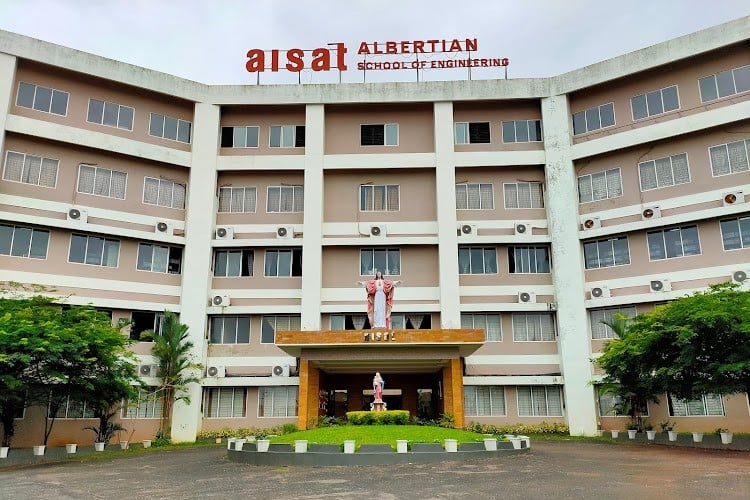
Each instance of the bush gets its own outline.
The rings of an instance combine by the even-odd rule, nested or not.
[[[318,417],[312,417],[309,422],[309,429],[328,427],[332,427],[344,425],[346,424],[346,421],[342,419],[337,417],[327,416],[322,416]]]
[[[569,435],[569,427],[564,424],[542,422],[542,423],[533,425],[527,424],[515,424],[499,426],[488,424],[473,422],[466,426],[466,430],[482,434],[492,434],[503,435],[507,434],[518,435]]]
[[[390,410],[381,412],[363,411],[354,411],[346,413],[347,422],[353,425],[407,425],[409,422],[409,412],[405,410]]]
[[[281,434],[290,434],[298,431],[296,424],[291,423],[287,423],[282,426],[281,430]]]

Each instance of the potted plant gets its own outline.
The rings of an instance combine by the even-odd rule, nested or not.
[[[693,440],[695,442],[702,442],[703,437],[704,433],[702,432],[692,432]]]
[[[677,440],[677,432],[675,431],[676,423],[669,420],[665,420],[660,423],[660,425],[662,432],[666,432],[668,435],[668,439],[673,442]]]
[[[408,449],[408,440],[398,440],[396,441],[397,445],[397,453],[407,453]]]
[[[649,422],[644,422],[644,428],[647,438],[647,439],[653,441],[655,438],[656,432],[657,431],[653,430],[653,425]]]
[[[75,443],[70,443],[65,445],[66,447],[66,453],[71,454],[75,454],[77,451],[77,444]]]
[[[635,439],[636,436],[639,429],[638,421],[632,420],[628,423],[628,435],[629,439]]]
[[[716,429],[715,433],[720,436],[722,444],[731,444],[732,442],[733,437],[733,433],[731,432],[727,429],[721,428],[717,428],[719,429]]]
[[[111,420],[117,412],[117,410],[113,411],[103,411],[98,413],[99,425],[97,426],[86,427],[83,429],[92,431],[95,435],[94,443],[96,451],[103,451],[106,445],[116,433],[125,430],[118,422],[112,422]]]
[[[354,440],[345,440],[344,443],[344,453],[349,454],[353,454],[355,451],[356,441]]]
[[[611,436],[613,439],[617,439],[619,436],[619,430],[611,430]]]

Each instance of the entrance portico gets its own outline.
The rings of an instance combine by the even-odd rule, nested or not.
[[[449,413],[453,415],[456,427],[463,427],[463,358],[477,350],[484,343],[484,331],[479,329],[441,329],[435,330],[297,331],[278,331],[276,339],[277,346],[299,359],[299,396],[298,427],[306,430],[312,420],[321,416],[342,416],[347,411],[368,409],[372,398],[372,377],[379,371],[385,380],[384,398],[390,409],[408,410],[412,417],[437,418],[440,414]]]

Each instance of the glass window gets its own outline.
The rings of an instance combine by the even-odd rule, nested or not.
[[[586,269],[593,269],[630,264],[628,236],[619,236],[613,238],[589,241],[584,242],[584,257]]]
[[[234,249],[230,250],[215,250],[214,257],[214,277],[242,277],[253,276],[254,256],[254,251],[251,249]]]
[[[619,168],[614,168],[605,171],[584,175],[578,177],[578,185],[579,203],[584,203],[622,196],[622,191],[621,172]]]
[[[304,190],[303,186],[269,186],[267,189],[267,213],[276,213],[303,212],[304,208]]]
[[[186,185],[174,182],[169,180],[146,177],[144,180],[144,188],[143,203],[168,207],[178,209],[185,209],[185,201]]]
[[[18,257],[41,259],[46,259],[49,240],[49,231],[28,227],[0,224],[0,255],[6,255]]]
[[[516,208],[544,208],[542,182],[519,182],[517,183],[504,183],[505,209]]]
[[[459,274],[497,274],[497,266],[496,249],[492,247],[486,248],[482,247],[460,246],[458,255],[459,265]]]
[[[500,386],[464,386],[464,411],[466,416],[506,416],[505,396],[504,387]]]
[[[221,187],[219,190],[219,201],[218,212],[244,213],[256,213],[257,191],[255,187]]]
[[[247,389],[240,387],[226,387],[222,388],[212,387],[204,387],[204,413],[206,418],[239,418],[246,417],[247,395]]]
[[[702,102],[707,102],[721,98],[730,96],[750,90],[750,65],[729,70],[698,79]]]
[[[305,143],[305,126],[300,126],[287,125],[285,126],[270,126],[270,141],[269,146],[272,148],[281,148],[304,147]]]
[[[489,183],[461,183],[455,185],[456,193],[456,210],[490,210],[494,209],[494,199],[493,184]]]
[[[186,143],[190,143],[191,130],[192,126],[191,122],[155,113],[150,113],[149,134],[153,136]]]
[[[96,418],[94,414],[93,405],[89,402],[82,400],[78,400],[69,396],[67,396],[62,402],[54,415],[48,415],[48,418],[64,419],[91,419]]]
[[[78,183],[77,188],[78,192],[100,196],[124,199],[126,194],[127,174],[123,172],[116,171],[105,168],[82,164],[79,166]]]
[[[374,276],[378,270],[385,276],[396,276],[401,274],[400,270],[401,268],[400,249],[396,248],[365,248],[360,250],[360,276]]]
[[[555,341],[555,334],[554,317],[552,313],[512,313],[513,333],[513,338],[514,342],[528,342]]]
[[[722,241],[724,250],[733,250],[743,248],[750,248],[750,216],[742,217],[724,220],[720,222],[722,237]]]
[[[276,331],[301,330],[301,315],[263,315],[261,321],[261,343],[275,343],[275,335]]]
[[[660,158],[639,163],[639,169],[641,188],[642,191],[671,186],[690,182],[690,176],[688,162],[687,153],[683,153],[667,157]]]
[[[703,394],[699,399],[691,400],[680,400],[670,393],[669,398],[669,411],[670,416],[678,417],[697,416],[724,416],[724,410],[721,394]]]
[[[375,145],[396,146],[398,145],[398,124],[394,123],[390,124],[361,125],[361,146],[371,146]]]
[[[649,232],[647,234],[650,260],[659,260],[694,255],[698,255],[701,253],[697,226],[686,226],[681,227]]]
[[[735,142],[713,146],[709,150],[713,176],[719,176],[748,171],[750,167],[748,160],[748,153],[750,140],[741,140]]]
[[[556,386],[517,386],[518,408],[518,416],[563,416],[562,407],[562,399],[560,387]]]
[[[498,342],[502,341],[501,317],[501,313],[461,313],[461,328],[472,329],[483,329],[485,332],[485,341],[492,342]]]
[[[173,247],[157,245],[153,244],[139,243],[137,262],[137,269],[142,271],[157,272],[173,274],[180,274],[182,253],[182,249],[178,247]]]
[[[23,82],[20,82],[16,103],[17,106],[33,109],[39,111],[65,116],[67,112],[69,93]]]
[[[258,417],[293,417],[297,416],[298,400],[298,386],[281,386],[277,387],[259,387]]]
[[[514,121],[504,121],[501,126],[503,134],[503,142],[507,143],[534,142],[542,141],[541,128],[541,120],[516,120]]]
[[[369,185],[360,185],[360,211],[398,211],[400,208],[399,185]]]
[[[156,387],[149,387],[148,390],[139,390],[136,399],[128,401],[128,404],[122,408],[121,414],[122,418],[136,419],[154,419],[161,418],[162,412],[162,398],[158,397],[159,391]]]
[[[550,273],[549,247],[526,247],[514,246],[508,248],[509,268],[509,273]]]
[[[119,128],[127,130],[132,130],[134,112],[134,108],[111,102],[107,102],[91,98],[89,101],[89,105],[87,117],[88,122],[100,124]]]
[[[590,108],[573,114],[573,123],[574,135],[592,131],[615,125],[614,108],[614,103],[608,103],[602,105]]]
[[[592,339],[613,339],[617,337],[614,332],[606,323],[612,323],[617,314],[621,314],[629,318],[633,318],[637,315],[635,306],[626,306],[624,307],[617,307],[597,309],[593,309],[589,311],[589,315],[592,335]]]
[[[259,126],[227,126],[221,128],[221,147],[238,148],[259,148]]]
[[[74,263],[78,263],[108,267],[117,267],[118,263],[120,241],[118,240],[95,236],[90,236],[79,234],[72,234],[71,238],[69,254],[69,262]]]
[[[289,277],[302,276],[302,248],[294,248],[292,249],[269,249],[265,250],[265,271],[264,276],[269,277]]]
[[[56,187],[56,180],[60,160],[11,151],[7,151],[3,176],[3,180],[18,182],[52,188]]]
[[[210,332],[209,339],[211,344],[246,344],[250,342],[250,316],[212,316],[210,320]]]

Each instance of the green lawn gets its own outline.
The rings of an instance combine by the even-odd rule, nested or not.
[[[342,444],[346,440],[355,440],[358,446],[362,444],[389,444],[395,448],[397,440],[407,440],[411,442],[438,442],[442,443],[444,439],[455,439],[460,442],[472,442],[481,441],[486,437],[485,435],[463,430],[429,426],[399,425],[374,425],[364,426],[342,425],[297,432],[271,438],[271,443],[292,443],[296,440],[306,440],[310,443],[327,444]]]

